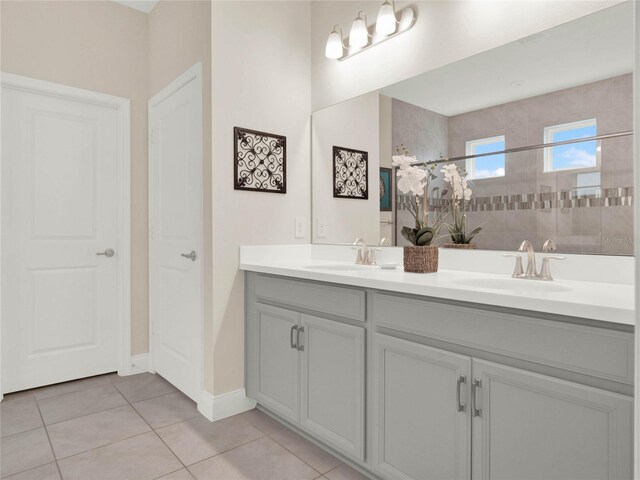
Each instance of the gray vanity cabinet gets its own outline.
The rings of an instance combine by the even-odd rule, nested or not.
[[[473,417],[473,479],[517,479],[575,480],[630,479],[632,462],[630,445],[632,441],[632,399],[626,396],[481,360],[473,359],[473,379],[480,379],[481,385],[476,392],[478,416]]]
[[[258,304],[256,308],[255,321],[250,327],[254,338],[258,365],[258,374],[254,393],[256,400],[263,404],[290,421],[297,422],[299,414],[299,365],[298,350],[292,347],[297,327],[300,321],[300,314],[272,306]]]
[[[360,460],[364,459],[364,336],[364,328],[308,315],[302,315],[301,324],[303,331],[301,358],[301,392],[300,423],[302,427],[340,451]]]
[[[471,422],[469,414],[469,380],[471,373],[471,358],[381,334],[375,334],[373,343],[374,353],[373,401],[374,417],[373,425],[374,467],[383,477],[396,480],[422,480],[439,479],[464,480],[470,478],[471,458]]]
[[[250,378],[249,393],[261,404],[312,434],[336,449],[360,461],[364,460],[365,382],[365,335],[363,327],[348,324],[256,302],[252,307],[254,311],[253,320],[247,324],[247,334],[252,352],[249,361]]]

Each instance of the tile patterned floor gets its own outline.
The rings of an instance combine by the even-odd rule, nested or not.
[[[0,405],[0,426],[1,446],[0,472],[3,480],[195,480],[367,480],[363,476],[331,455],[257,409],[212,423],[199,414],[194,403],[159,376],[145,373],[128,377],[118,377],[114,373],[7,395]]]

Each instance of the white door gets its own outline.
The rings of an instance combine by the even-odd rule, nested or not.
[[[122,332],[120,276],[129,245],[122,244],[119,217],[122,146],[120,108],[106,105],[91,98],[91,92],[25,79],[30,88],[18,88],[20,77],[3,75],[2,96],[2,389],[3,393],[114,371],[119,368]],[[95,94],[97,98],[108,98],[128,108],[127,100]],[[108,250],[114,255],[97,255]]]
[[[201,65],[197,64],[149,101],[150,158],[150,282],[151,368],[197,402],[202,389],[201,382],[202,304],[203,300],[202,285],[202,180],[203,174],[202,145],[202,82]]]

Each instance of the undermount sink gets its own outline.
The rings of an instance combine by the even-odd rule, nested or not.
[[[496,278],[475,278],[471,279],[461,279],[456,281],[457,284],[471,287],[478,288],[519,293],[533,293],[537,292],[544,293],[557,293],[571,291],[571,288],[551,282],[532,279]]]
[[[315,265],[305,266],[305,268],[315,270],[321,270],[344,271],[349,271],[370,270],[376,267],[375,266],[371,266],[355,264],[328,264],[326,265]]]

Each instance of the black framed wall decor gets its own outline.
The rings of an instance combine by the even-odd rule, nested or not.
[[[337,146],[333,146],[333,177],[334,175],[333,196],[336,198],[346,198],[368,200],[368,152]]]
[[[286,136],[252,130],[238,127],[234,127],[234,189],[285,194],[286,190]]]

